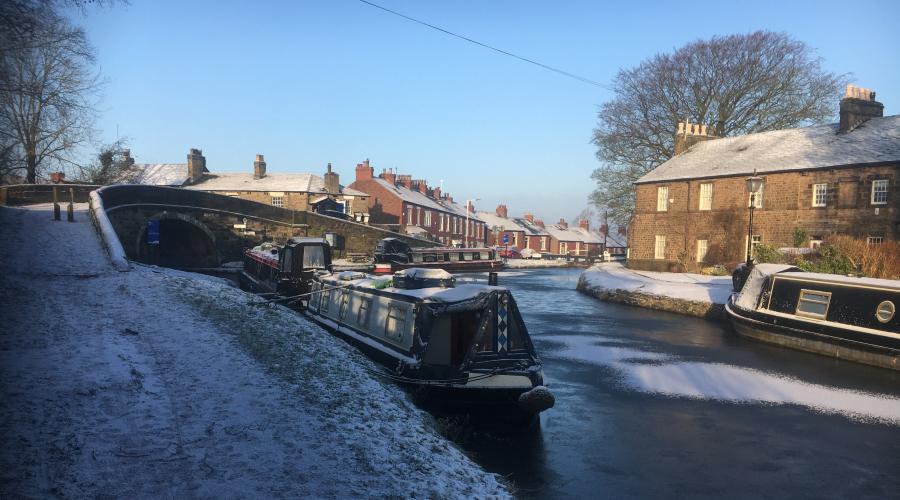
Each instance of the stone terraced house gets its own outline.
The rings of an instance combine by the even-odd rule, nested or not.
[[[704,126],[680,123],[676,137],[675,156],[635,182],[636,207],[629,240],[629,266],[640,269],[691,271],[710,264],[732,264],[744,259],[749,236],[752,246],[762,243],[780,247],[793,247],[795,232],[808,234],[807,245],[815,245],[829,234],[847,234],[877,244],[900,236],[900,115],[883,116],[883,105],[875,100],[875,92],[850,85],[840,103],[840,123],[722,138],[711,137]],[[750,197],[746,185],[746,178],[755,174],[763,178],[763,187],[752,201],[755,206],[752,233],[748,235]]]

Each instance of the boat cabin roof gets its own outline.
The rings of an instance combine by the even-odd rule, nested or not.
[[[385,283],[393,279],[389,276],[376,276],[359,273],[352,272],[326,275],[320,275],[319,278],[322,282],[332,286],[352,285],[354,289],[370,289],[388,293],[394,295],[406,296],[417,301],[441,303],[449,303],[460,302],[473,299],[480,295],[494,291],[508,291],[506,287],[493,286],[482,284],[466,284],[458,285],[452,288],[444,288],[438,287],[414,289],[403,289],[390,286],[384,287]],[[357,278],[360,274],[365,277]]]

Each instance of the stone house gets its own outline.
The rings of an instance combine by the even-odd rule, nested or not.
[[[722,138],[712,137],[702,125],[679,123],[674,156],[635,182],[636,207],[630,234],[629,266],[642,269],[669,270],[695,270],[706,265],[735,263],[744,259],[749,240],[751,248],[761,243],[778,247],[793,247],[797,235],[809,235],[802,244],[814,246],[829,234],[847,234],[877,244],[885,240],[897,240],[900,233],[900,115],[883,117],[883,105],[875,100],[875,92],[849,85],[840,103],[840,123]],[[751,200],[746,185],[746,178],[755,174],[763,178],[763,189]],[[754,207],[753,231],[748,234],[750,202]]]
[[[206,160],[200,149],[191,149],[187,157],[187,164],[133,164],[130,181],[134,183],[178,187],[236,197],[270,205],[296,210],[316,212],[364,223],[368,222],[368,194],[340,185],[338,174],[332,170],[331,164],[327,165],[325,174],[321,176],[310,173],[268,173],[263,155],[257,155],[253,165],[253,171],[244,173],[212,173],[206,167]],[[134,163],[129,154],[126,159]]]
[[[374,176],[374,169],[367,160],[356,167],[356,180],[349,187],[369,194],[368,205],[371,223],[384,226],[393,230],[448,245],[484,245],[487,235],[485,222],[478,218],[471,200],[467,201],[468,206],[460,206],[448,193],[442,193],[439,187],[430,188],[425,180],[414,180],[411,175],[398,174],[391,170],[384,170],[378,176]]]

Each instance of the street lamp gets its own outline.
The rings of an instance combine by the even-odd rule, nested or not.
[[[746,262],[748,266],[752,263],[751,255],[752,243],[752,234],[753,214],[755,202],[755,196],[760,190],[763,184],[763,178],[756,175],[756,169],[754,169],[753,176],[747,178],[746,181],[747,188],[749,195],[749,212],[748,235],[746,255]]]
[[[474,199],[466,199],[466,212],[465,235],[465,247],[468,248],[470,244],[469,237],[469,216],[471,204],[474,201],[481,201],[478,198]]]

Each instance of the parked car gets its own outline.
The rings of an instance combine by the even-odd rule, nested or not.
[[[520,254],[522,258],[531,259],[541,259],[544,257],[541,253],[529,248],[521,250]]]
[[[521,259],[522,256],[518,249],[514,247],[505,248],[503,247],[498,247],[498,254],[501,258],[512,259]]]

